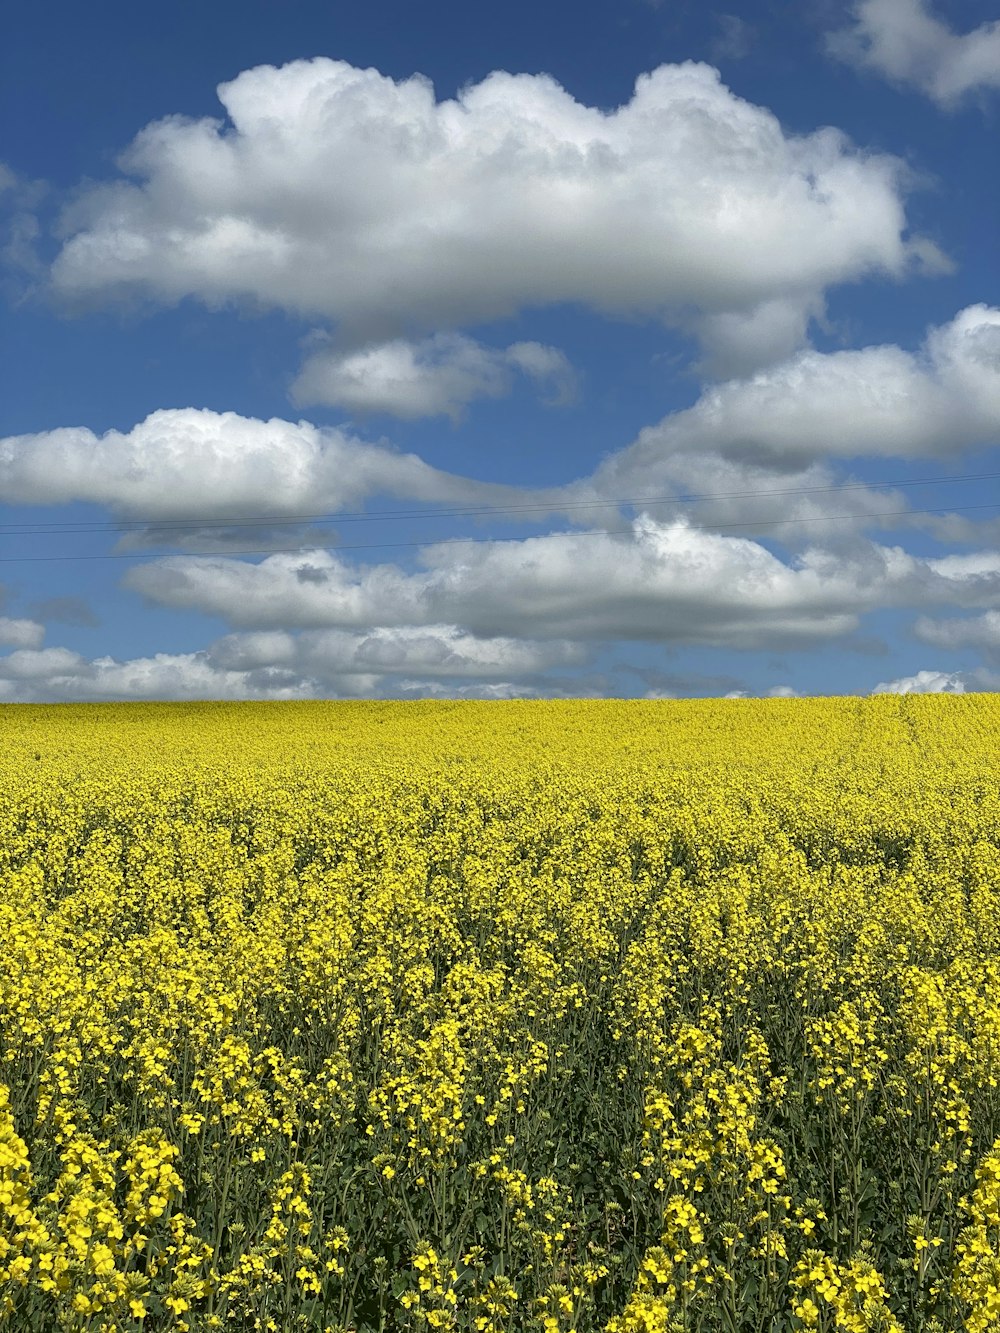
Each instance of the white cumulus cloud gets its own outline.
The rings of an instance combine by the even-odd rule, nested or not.
[[[444,332],[420,340],[397,339],[354,350],[321,349],[310,354],[292,388],[292,400],[301,405],[320,403],[344,407],[353,412],[382,412],[406,419],[445,415],[458,422],[466,405],[478,398],[496,398],[511,392],[513,369],[551,386],[549,402],[565,402],[570,398],[575,375],[561,350],[535,342],[516,343],[504,349],[490,348],[463,334]]]
[[[360,633],[338,630],[300,632],[268,631],[226,635],[204,651],[178,654],[164,653],[122,660],[107,656],[90,659],[66,648],[22,649],[0,656],[0,700],[11,702],[116,699],[278,699],[435,696],[502,697],[543,692],[540,674],[554,667],[575,667],[586,661],[588,653],[581,645],[556,641],[534,642],[504,638],[482,639],[445,624],[414,627],[375,628]]]
[[[29,681],[49,679],[77,671],[83,662],[83,658],[76,652],[60,647],[52,647],[41,649],[19,649],[0,658],[0,677],[12,681]]]
[[[872,69],[896,83],[916,87],[944,107],[951,108],[973,91],[1000,88],[1000,19],[987,20],[969,33],[958,34],[933,13],[926,0],[860,0],[854,7],[854,24],[827,37],[830,53],[861,67]]]
[[[51,270],[54,289],[68,299],[98,301],[139,294],[168,304],[189,296],[214,306],[236,300],[329,319],[353,347],[505,317],[525,308],[577,301],[604,313],[689,318],[691,313],[745,312],[784,351],[792,334],[768,304],[789,302],[794,327],[826,287],[872,274],[899,275],[926,259],[929,243],[907,237],[903,195],[911,177],[901,160],[857,148],[832,127],[794,136],[768,110],[735,96],[711,66],[691,62],[661,66],[637,79],[631,100],[610,112],[580,103],[551,76],[495,72],[440,103],[429,80],[420,75],[401,81],[337,60],[318,58],[250,69],[217,88],[226,119],[169,117],[146,126],[120,158],[121,179],[86,190],[64,217],[65,242]]]
[[[834,479],[822,460],[870,457],[953,457],[957,451],[1000,442],[1000,310],[979,303],[962,310],[948,323],[931,329],[915,353],[891,344],[833,353],[805,351],[754,375],[707,387],[694,405],[642,430],[633,443],[610,455],[591,477],[543,491],[489,484],[433,468],[416,456],[362,441],[340,429],[191,408],[159,410],[126,432],[111,431],[99,436],[80,426],[0,439],[0,500],[20,504],[99,503],[122,515],[150,519],[216,519],[325,513],[361,504],[369,495],[384,494],[420,501],[503,507],[536,501],[560,505],[699,492],[723,497],[697,512],[708,522],[722,523],[776,510],[763,492],[830,487]],[[385,363],[374,359],[365,393],[412,393],[415,411],[458,402],[465,394],[435,375],[457,369],[448,356],[427,376],[411,357],[413,346],[402,343],[415,377],[390,386]],[[853,488],[849,497],[816,493],[777,501],[784,518],[817,519],[833,511],[877,514],[906,507],[900,495],[873,488]],[[567,390],[569,370],[557,349],[523,341],[505,349],[504,359],[559,392]],[[447,336],[443,345],[471,351],[472,363],[483,349],[469,339]],[[754,504],[724,493],[750,491],[762,494]],[[465,388],[488,382],[470,374]]]
[[[754,541],[702,531],[682,522],[664,525],[642,516],[627,533],[580,532],[556,533],[511,542],[441,543],[421,549],[422,569],[410,574],[394,565],[350,566],[332,552],[271,556],[257,564],[226,558],[169,557],[129,569],[124,583],[156,604],[217,615],[240,629],[352,627],[450,624],[476,636],[578,640],[619,639],[743,648],[815,644],[854,631],[863,613],[886,606],[989,605],[1000,593],[1000,552],[925,560],[899,549],[864,542],[847,554],[812,547],[788,564]]]
[[[749,309],[707,313],[693,318],[689,325],[706,351],[698,367],[702,374],[717,380],[743,378],[762,368],[786,359],[807,343],[810,321],[823,315],[824,305],[820,297],[812,293],[793,297],[778,297],[763,301]]]
[[[0,616],[0,644],[25,649],[38,649],[44,640],[45,629],[42,624],[29,619]]]
[[[979,304],[962,309],[949,323],[931,329],[915,353],[891,344],[829,353],[808,350],[752,376],[707,388],[693,406],[642,430],[634,443],[611,457],[593,478],[593,484],[610,494],[642,494],[641,486],[653,489],[668,485],[680,458],[715,454],[748,465],[788,467],[825,459],[875,457],[954,457],[956,451],[1000,443],[1000,309]]]
[[[18,651],[0,657],[0,700],[11,702],[86,701],[116,699],[163,699],[184,700],[207,699],[288,699],[313,697],[319,692],[313,682],[289,671],[267,667],[257,670],[227,670],[212,663],[206,653],[158,654],[121,661],[109,656],[90,659],[64,648],[50,648],[38,652]],[[342,676],[337,683],[339,688],[324,693],[351,697],[370,694],[377,684],[377,676]]]
[[[502,678],[536,673],[555,666],[577,665],[586,659],[582,646],[566,642],[534,642],[510,638],[479,638],[448,625],[425,625],[414,627],[377,627],[361,634],[338,630],[315,630],[293,634],[283,630],[229,635],[213,644],[208,655],[213,665],[243,671],[268,667],[289,668],[322,681],[357,671],[425,678]]]
[[[873,694],[946,693],[965,693],[965,684],[960,674],[924,669],[911,676],[905,677],[889,682],[878,683],[872,691]]]
[[[337,429],[275,419],[267,421],[187,407],[156,411],[128,432],[109,431],[99,436],[84,427],[71,427],[0,439],[0,500],[22,504],[59,504],[82,501],[105,505],[122,514],[152,519],[237,517],[244,514],[281,516],[308,513],[313,515],[358,505],[375,492],[427,501],[484,502],[509,495],[511,488],[487,486],[437,470],[414,455],[363,442]]]
[[[936,620],[922,616],[916,623],[914,629],[916,636],[924,642],[948,649],[974,648],[994,660],[1000,661],[1000,610],[990,610],[977,617]]]

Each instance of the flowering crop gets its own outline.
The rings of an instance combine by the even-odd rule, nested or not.
[[[1000,1312],[1000,697],[984,695],[825,700],[4,706],[0,793],[0,1329],[17,1333],[467,1330],[471,1333],[863,1332],[997,1333]]]

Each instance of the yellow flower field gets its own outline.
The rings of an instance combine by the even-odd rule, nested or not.
[[[4,706],[0,778],[0,1328],[7,1330],[417,1330],[779,1333],[794,1329],[995,1333],[1000,1327],[1000,696],[950,695],[804,700]]]

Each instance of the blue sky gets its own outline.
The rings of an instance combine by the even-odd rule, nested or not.
[[[5,392],[0,423],[0,700],[607,695],[866,694],[876,690],[995,690],[1000,682],[1000,286],[995,148],[1000,102],[1000,13],[967,0],[672,3],[458,5],[251,3],[141,9],[112,3],[9,7],[0,84],[0,290]]]

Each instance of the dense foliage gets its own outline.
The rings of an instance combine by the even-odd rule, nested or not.
[[[794,701],[135,705],[0,708],[0,1327],[12,1330],[495,1330],[750,1333],[790,1330],[998,1330],[1000,1319],[1000,697],[983,695]]]

